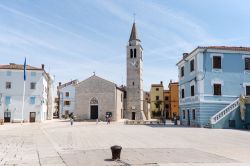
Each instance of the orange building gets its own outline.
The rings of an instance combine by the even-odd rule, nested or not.
[[[178,86],[179,86],[178,82],[174,82],[170,81],[169,86],[168,84],[170,94],[169,97],[170,97],[169,106],[170,109],[169,114],[169,118],[171,118],[171,119],[175,116],[179,117],[179,90]]]

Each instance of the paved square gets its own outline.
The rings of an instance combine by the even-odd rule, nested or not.
[[[237,166],[245,166],[250,165],[250,132],[246,131],[213,129],[174,127],[152,126],[147,126],[139,125],[135,126],[125,125],[121,123],[111,123],[111,125],[106,125],[106,123],[82,122],[76,122],[71,127],[69,122],[65,121],[54,120],[43,123],[25,124],[6,124],[0,127],[0,165],[58,165],[79,166],[77,165],[92,166],[100,166],[105,165],[114,166],[135,166],[139,165],[156,166],[160,165],[175,166],[180,166],[184,165],[193,166],[210,166],[214,165]],[[117,144],[123,147],[120,161],[111,161],[111,154],[110,147]]]

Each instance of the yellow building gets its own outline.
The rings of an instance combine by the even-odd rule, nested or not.
[[[153,84],[151,85],[150,94],[150,107],[151,117],[154,118],[161,117],[163,115],[164,105],[164,99],[163,94],[164,86],[163,88],[163,83],[161,80],[160,84]]]
[[[170,109],[169,116],[171,119],[175,116],[179,117],[179,93],[178,86],[179,86],[178,82],[174,82],[170,81],[168,88],[169,87],[170,96],[169,107]]]

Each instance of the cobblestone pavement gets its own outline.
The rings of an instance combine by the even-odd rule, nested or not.
[[[150,166],[248,166],[250,165],[250,132],[246,131],[234,130],[205,129],[201,128],[172,127],[156,126],[147,126],[139,125],[135,126],[125,125],[121,123],[111,123],[111,126],[104,123],[97,124],[93,122],[75,122],[72,127],[68,121],[53,120],[44,123],[6,124],[0,127],[0,165],[30,165],[34,166],[39,165],[54,166],[76,166],[80,165],[85,166],[139,166],[143,165]],[[110,147],[113,145],[121,145],[123,149],[121,153],[121,160],[117,161],[112,161]]]

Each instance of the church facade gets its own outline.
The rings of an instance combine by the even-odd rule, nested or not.
[[[76,96],[75,113],[74,113],[79,120],[86,120],[93,119],[106,120],[106,116],[112,116],[111,120],[116,121],[121,119],[140,120],[145,120],[149,118],[148,113],[148,109],[147,102],[144,98],[143,83],[143,49],[141,45],[141,42],[138,36],[135,22],[133,24],[131,32],[127,47],[126,64],[127,62],[127,85],[125,86],[119,87],[114,83],[94,75],[81,82],[76,85]]]
[[[76,87],[76,107],[75,114],[78,120],[89,120],[94,119],[92,120],[98,119],[104,121],[106,120],[106,115],[110,116],[112,121],[117,121],[123,118],[123,110],[124,112],[123,105],[124,91],[113,83],[97,76],[95,75],[94,75],[79,83]]]

